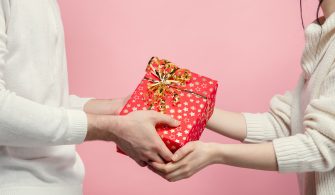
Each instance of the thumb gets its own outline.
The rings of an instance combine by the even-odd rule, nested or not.
[[[156,114],[155,112],[155,122],[161,124],[165,124],[171,127],[178,127],[180,125],[180,121],[176,120],[171,117],[167,115],[163,114],[157,112]]]
[[[193,142],[190,142],[188,143],[184,146],[180,148],[180,149],[176,151],[172,157],[172,161],[175,162],[179,161],[180,160],[193,151],[194,147],[194,146]]]

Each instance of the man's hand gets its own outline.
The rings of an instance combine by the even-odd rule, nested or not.
[[[154,111],[136,111],[124,116],[94,115],[88,115],[89,129],[87,135],[86,140],[97,140],[114,141],[125,153],[136,161],[139,165],[144,166],[149,162],[157,162],[159,163],[170,162],[173,155],[160,138],[156,131],[156,125],[160,124],[164,124],[174,127],[180,126],[180,122],[166,115],[164,115]]]
[[[129,98],[129,96],[127,96],[127,97],[115,99],[105,99],[107,100],[99,99],[92,99],[87,102],[84,107],[84,111],[87,113],[91,114],[104,115],[118,115],[124,106],[127,102]]]

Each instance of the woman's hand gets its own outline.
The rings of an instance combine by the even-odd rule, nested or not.
[[[105,99],[107,100],[98,99],[94,99],[90,100],[85,104],[84,109],[85,112],[90,114],[105,115],[118,115],[121,111],[124,106],[127,102],[130,96],[127,96],[127,97],[115,99],[109,99],[111,100]]]
[[[169,181],[175,181],[187,178],[209,165],[214,164],[223,164],[238,167],[272,171],[278,171],[278,167],[274,150],[273,143],[271,142],[256,144],[228,144],[206,143],[198,142],[190,142],[176,152],[172,157],[172,162],[167,164],[151,163],[150,164],[149,168],[153,171]]]
[[[190,142],[181,148],[174,154],[172,158],[173,162],[166,164],[162,164],[155,162],[150,163],[149,169],[150,169],[161,176],[167,180],[172,182],[191,177],[193,175],[202,169],[211,164],[215,163],[215,158],[214,151],[215,145],[210,143],[205,143],[198,141],[194,142]]]

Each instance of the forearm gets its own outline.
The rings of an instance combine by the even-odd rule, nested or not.
[[[226,111],[215,108],[214,112],[207,124],[207,128],[213,131],[230,138],[242,141],[245,139],[247,133],[246,130],[246,123],[244,117],[241,113],[237,113],[231,112]]]
[[[88,101],[87,102],[84,106],[83,109],[86,113],[93,114],[100,114],[96,112],[99,110],[100,111],[104,111],[109,110],[109,107],[105,106],[105,103],[110,100],[106,100],[92,99]]]
[[[220,144],[213,144],[213,155],[214,163],[246,168],[273,171],[277,171],[278,169],[274,148],[272,143],[263,143],[261,144],[226,144],[228,145]]]
[[[92,99],[87,102],[84,106],[83,110],[87,113],[91,114],[108,115],[118,115],[124,105],[126,100],[122,98],[118,99]]]
[[[1,104],[0,113],[0,145],[13,146],[23,146],[25,147],[53,145],[57,145],[78,144],[82,142],[87,132],[87,120],[86,115],[83,111],[67,109],[64,108],[45,105],[38,103],[17,95],[13,92],[6,90],[0,90],[0,106]]]

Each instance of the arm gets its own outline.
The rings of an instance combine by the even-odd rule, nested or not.
[[[265,170],[278,170],[282,172],[325,172],[335,169],[335,83],[335,63],[333,69],[325,79],[320,90],[322,95],[317,99],[312,100],[306,109],[303,122],[305,132],[302,134],[298,134],[291,136],[274,139],[272,143],[249,144],[239,145],[231,145],[207,144],[199,142],[191,142],[176,152],[172,158],[176,162],[165,165],[157,163],[151,163],[151,169],[165,178],[169,180],[174,181],[189,177],[208,165],[217,163],[241,167]]]
[[[124,106],[128,100],[130,96],[125,97],[121,98],[109,99],[102,99],[88,98],[84,98],[74,95],[70,95],[69,98],[69,105],[70,109],[75,109],[82,110],[86,113],[92,114],[103,115],[119,115],[119,114]]]
[[[7,41],[6,26],[10,16],[10,4],[8,0],[0,1],[0,145],[15,146],[32,146],[51,145],[74,144],[80,143],[84,140],[87,130],[87,119],[85,113],[82,111],[62,108],[58,108],[42,105],[19,96],[6,88],[5,83],[3,79],[4,75],[3,67],[5,66],[5,56],[8,52],[6,43]]]
[[[140,112],[132,113],[126,116],[113,116],[86,114],[82,109],[68,109],[43,105],[17,95],[13,92],[7,89],[4,78],[4,70],[3,68],[6,64],[5,57],[7,53],[7,33],[6,26],[10,16],[10,0],[1,0],[0,3],[0,145],[7,146],[15,146],[30,147],[55,145],[74,144],[81,143],[85,140],[100,140],[113,141],[119,145],[126,153],[140,164],[144,161],[155,160],[162,163],[161,157],[168,161],[171,159],[172,154],[166,147],[156,132],[155,125],[159,123],[169,124],[176,126],[178,122],[167,116],[151,112]]]
[[[322,172],[331,170],[335,168],[335,110],[335,64],[333,64],[330,71],[323,79],[322,85],[320,87],[319,92],[320,96],[316,99],[312,100],[307,107],[304,114],[303,123],[304,133],[295,135],[290,137],[286,137],[273,140],[274,147],[278,163],[279,170],[282,172],[304,172],[315,171]]]
[[[93,114],[108,115],[119,115],[119,114],[124,106],[127,102],[129,98],[129,96],[124,98],[110,99],[89,99],[83,107],[83,110],[87,113]]]
[[[292,97],[292,92],[287,92],[284,96],[278,95],[273,97],[270,104],[270,112],[251,114],[253,113],[238,113],[230,112],[222,110],[216,108],[212,116],[208,122],[207,127],[208,128],[222,135],[238,140],[253,143],[258,143],[266,141],[270,141],[276,138],[288,136],[290,135],[290,120]]]
[[[293,136],[281,138],[273,140],[274,148],[276,153],[279,169],[282,172],[303,172],[316,171],[320,172],[327,171],[334,169],[335,165],[335,118],[335,96],[331,97],[323,97],[313,100],[307,107],[303,123],[305,130],[304,134],[297,134]]]
[[[175,153],[173,157],[173,162],[166,164],[161,164],[153,161],[150,165],[150,169],[169,181],[176,181],[190,177],[202,169],[212,164],[224,164],[239,167],[263,170],[274,171],[278,170],[275,154],[272,143],[250,144],[229,144],[205,143],[199,141],[195,142],[190,142]]]
[[[145,166],[147,162],[153,161],[162,163],[171,161],[172,153],[165,145],[156,131],[156,125],[161,124],[166,124],[172,127],[176,127],[179,126],[179,122],[168,116],[154,111],[136,111],[124,116],[104,115],[94,115],[88,114],[89,128],[85,141],[96,140],[113,141],[129,156],[135,160],[140,166]]]
[[[224,136],[241,141],[243,141],[246,137],[247,133],[246,128],[246,123],[244,118],[242,114],[241,113],[237,113],[225,111],[217,108],[215,108],[212,116],[208,122],[207,124],[207,128]]]

